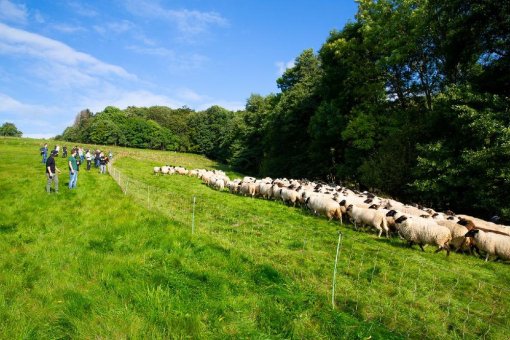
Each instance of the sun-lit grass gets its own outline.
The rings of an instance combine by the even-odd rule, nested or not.
[[[89,174],[81,168],[76,191],[67,191],[66,184],[69,176],[65,170],[60,177],[61,193],[48,195],[45,191],[44,169],[38,151],[41,141],[1,138],[0,143],[0,252],[0,338],[132,338],[275,339],[282,338],[311,339],[418,338],[479,338],[491,326],[487,339],[504,339],[509,336],[509,293],[496,288],[510,286],[510,265],[503,263],[486,263],[476,258],[458,254],[434,254],[429,246],[426,253],[406,248],[399,239],[378,239],[374,235],[353,232],[350,226],[318,219],[305,210],[286,206],[279,202],[235,196],[208,188],[197,179],[184,176],[154,176],[151,167],[167,164],[196,168],[225,169],[232,178],[236,175],[224,166],[196,155],[113,148],[115,154],[127,154],[113,163],[123,189],[108,175],[100,175],[95,167]],[[331,286],[339,230],[343,234],[336,281],[335,311],[331,306]],[[194,234],[191,234],[193,196],[195,200]],[[65,169],[65,160],[58,158],[57,166]]]

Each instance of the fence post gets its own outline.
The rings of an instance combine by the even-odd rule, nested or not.
[[[124,191],[125,195],[127,195],[127,191],[129,182],[129,177],[128,177],[126,185],[125,192]]]
[[[335,309],[335,285],[336,280],[337,266],[339,251],[342,233],[340,232],[339,231],[339,236],[337,246],[336,256],[335,259],[334,271],[332,287],[332,308]]]
[[[194,234],[194,225],[195,213],[196,197],[195,195],[193,198],[193,204],[192,221],[192,234]]]

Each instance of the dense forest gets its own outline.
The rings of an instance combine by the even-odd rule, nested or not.
[[[332,30],[318,53],[307,49],[296,58],[294,67],[287,69],[277,82],[280,93],[266,95],[252,94],[247,100],[245,110],[233,112],[217,106],[198,112],[185,107],[176,109],[158,106],[148,108],[128,107],[125,111],[111,106],[96,114],[86,110],[79,113],[73,126],[67,128],[59,138],[70,141],[199,153],[229,164],[236,170],[253,175],[263,176],[322,179],[364,189],[370,189],[409,202],[417,202],[436,208],[477,214],[485,218],[496,213],[508,219],[510,188],[510,2],[497,0],[360,0],[356,17],[341,30]]]

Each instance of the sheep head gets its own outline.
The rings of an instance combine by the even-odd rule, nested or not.
[[[480,232],[478,231],[480,230],[474,229],[472,229],[468,231],[465,235],[465,237],[473,237]]]
[[[401,216],[397,219],[395,221],[396,225],[397,224],[403,223],[405,220],[409,219],[404,215],[402,216]]]
[[[394,217],[397,213],[397,211],[395,210],[391,210],[385,215],[388,217]]]

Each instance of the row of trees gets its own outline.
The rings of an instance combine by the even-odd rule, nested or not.
[[[244,111],[232,112],[216,106],[199,113],[185,107],[178,109],[160,107],[142,108],[130,107],[123,111],[110,107],[95,115],[86,110],[79,115],[73,127],[67,128],[62,137],[69,140],[201,153],[229,164],[239,171],[253,175],[318,178],[381,191],[402,200],[419,202],[441,209],[451,209],[485,215],[496,213],[509,216],[508,196],[510,192],[510,117],[509,110],[510,80],[510,3],[493,0],[358,0],[359,8],[355,20],[332,32],[316,55],[313,50],[305,50],[277,81],[281,93],[264,96],[254,94],[249,97]]]

